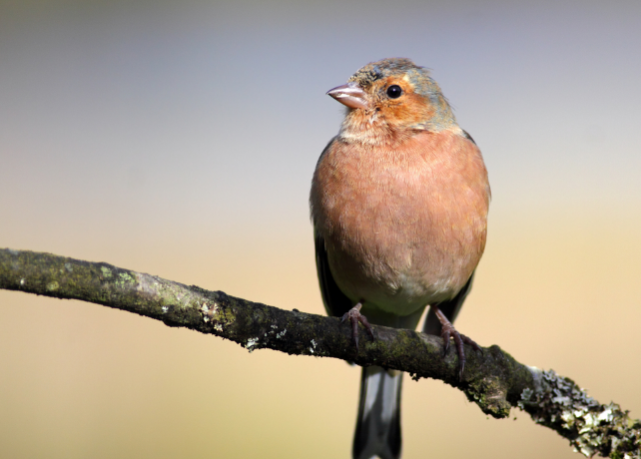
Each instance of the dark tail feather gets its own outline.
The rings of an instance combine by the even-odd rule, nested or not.
[[[378,366],[371,366],[362,368],[359,410],[353,448],[353,459],[368,459],[376,457],[383,459],[399,459],[401,450],[400,403],[402,380],[402,372],[390,372]]]

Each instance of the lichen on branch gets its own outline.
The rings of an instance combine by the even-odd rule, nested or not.
[[[102,263],[88,262],[45,253],[0,249],[0,288],[64,299],[75,299],[124,310],[162,321],[169,326],[185,327],[234,341],[250,351],[267,348],[295,355],[309,355],[341,359],[365,366],[377,365],[410,373],[414,379],[427,378],[439,379],[460,390],[485,413],[497,418],[508,417],[511,407],[517,407],[529,413],[535,422],[550,428],[567,438],[575,449],[588,457],[596,454],[617,459],[641,457],[641,421],[629,419],[628,413],[613,403],[603,405],[591,398],[571,380],[521,364],[496,345],[476,351],[468,347],[465,352],[468,357],[463,378],[458,377],[458,360],[453,347],[445,354],[441,338],[408,330],[374,326],[375,339],[363,339],[358,349],[352,344],[349,327],[341,325],[339,319],[277,308],[231,296],[221,291],[210,291]]]

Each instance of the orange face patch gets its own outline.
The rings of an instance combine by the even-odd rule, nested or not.
[[[412,85],[404,78],[396,76],[392,76],[378,81],[370,87],[371,95],[377,110],[379,116],[383,117],[386,123],[391,127],[396,129],[409,128],[420,125],[425,120],[432,118],[435,112],[435,109],[424,96],[416,93]],[[402,93],[398,98],[391,98],[388,94],[389,88],[396,86],[401,87]]]

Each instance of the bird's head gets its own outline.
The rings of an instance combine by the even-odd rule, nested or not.
[[[358,140],[368,143],[378,143],[393,139],[397,140],[413,135],[418,131],[438,132],[447,129],[458,128],[451,108],[436,82],[431,78],[427,69],[416,65],[408,58],[389,58],[363,66],[349,79],[347,84],[332,89],[326,93],[346,106],[348,110],[340,134],[347,141]]]

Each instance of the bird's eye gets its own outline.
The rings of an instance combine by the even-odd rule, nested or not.
[[[401,96],[403,92],[401,87],[397,85],[391,85],[387,90],[387,96],[392,99],[396,99],[400,97]]]

